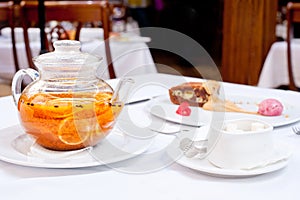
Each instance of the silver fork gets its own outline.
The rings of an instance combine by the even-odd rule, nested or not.
[[[292,128],[293,132],[298,135],[300,135],[300,127],[296,126],[295,126],[293,127]]]
[[[191,158],[192,158],[200,154],[204,155],[207,151],[207,139],[202,140],[194,141],[188,138],[183,138],[180,142],[180,146],[179,144],[180,149],[181,149],[186,157]]]

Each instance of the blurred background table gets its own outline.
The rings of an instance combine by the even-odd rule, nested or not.
[[[289,81],[288,73],[287,60],[287,45],[286,41],[279,41],[281,42],[276,42],[272,45],[264,63],[259,79],[258,86],[261,87],[272,88],[276,88],[281,86],[288,85]],[[300,86],[300,61],[299,57],[300,51],[300,40],[294,39],[292,45],[292,60],[294,68],[294,76],[295,82],[298,87]]]
[[[117,77],[123,76],[129,73],[131,75],[157,72],[157,70],[146,42],[150,38],[139,37],[137,33],[130,32],[132,33],[127,34],[125,39],[112,39],[110,43],[115,70]],[[81,50],[95,55],[103,57],[102,67],[99,72],[99,75],[104,79],[108,79],[108,73],[106,69],[106,63],[104,42],[101,36],[101,28],[83,28],[81,34],[80,40],[82,44]],[[11,80],[15,72],[14,64],[13,60],[11,39],[9,38],[10,33],[7,33],[0,36],[0,78]],[[27,68],[28,66],[23,38],[21,31],[17,29],[16,34],[17,35],[16,42],[19,63],[22,68]],[[40,54],[40,42],[38,39],[39,32],[33,29],[31,32],[31,48],[34,57]]]

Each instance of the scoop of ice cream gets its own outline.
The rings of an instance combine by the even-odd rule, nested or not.
[[[265,116],[278,116],[282,114],[283,109],[283,105],[278,100],[274,99],[265,99],[257,106],[259,106],[258,113]]]

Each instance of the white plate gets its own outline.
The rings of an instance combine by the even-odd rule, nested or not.
[[[289,104],[287,100],[280,100],[284,106],[284,110],[281,116],[264,116],[252,114],[248,114],[231,112],[225,112],[225,114],[221,112],[214,112],[201,109],[203,108],[194,107],[190,107],[192,111],[190,116],[183,116],[176,114],[176,110],[178,109],[178,105],[173,104],[170,100],[168,96],[161,96],[151,100],[147,106],[148,111],[153,115],[166,120],[182,124],[194,126],[200,126],[208,124],[213,120],[232,119],[246,118],[262,120],[270,124],[275,127],[277,127],[290,124],[300,120],[300,107],[294,105]],[[256,96],[250,97],[251,96],[235,95],[226,95],[226,100],[228,100],[237,103],[242,108],[246,109],[250,111],[257,111],[259,102],[266,98]]]
[[[289,157],[290,157],[291,153],[290,149],[286,144],[278,143],[276,152],[274,152],[274,156],[278,156],[280,160],[272,164],[267,165],[262,167],[259,167],[251,169],[244,170],[230,169],[225,169],[219,168],[210,163],[206,157],[205,159],[189,158],[183,156],[179,159],[175,161],[181,165],[200,172],[211,176],[222,177],[234,178],[245,177],[255,176],[272,172],[279,170],[287,166]]]
[[[61,155],[65,152],[59,153],[61,152],[45,150],[42,155],[32,154],[28,154],[29,148],[32,142],[24,133],[20,126],[19,125],[0,130],[0,160],[15,164],[24,166],[48,168],[76,168],[96,166],[110,164],[115,162],[122,161],[137,156],[147,150],[152,141],[150,140],[139,140],[128,136],[124,134],[119,130],[115,129],[101,142],[90,150],[82,151],[69,156]],[[37,152],[39,152],[39,148]]]

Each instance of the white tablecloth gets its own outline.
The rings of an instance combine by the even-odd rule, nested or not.
[[[123,76],[127,74],[140,74],[153,73],[157,72],[156,67],[154,63],[148,47],[146,43],[142,42],[132,41],[119,41],[111,40],[110,44],[112,53],[113,64],[114,64],[116,76],[119,77]],[[106,59],[104,47],[104,43],[100,36],[101,36],[101,29],[92,29],[86,28],[82,30],[82,34],[80,38],[82,42],[82,51],[90,53],[99,56],[103,57],[103,60],[101,68],[99,71],[103,79],[108,79],[108,72],[106,69]],[[0,78],[11,79],[15,72],[12,51],[12,46],[11,41],[8,34],[5,32],[4,36],[0,38]],[[28,68],[24,43],[22,41],[22,36],[18,31],[17,34],[17,49],[19,64],[21,68]],[[33,57],[39,55],[40,47],[40,42],[37,40],[32,40],[31,45]],[[32,36],[31,39],[35,39]]]
[[[264,63],[259,79],[258,86],[261,87],[271,88],[275,88],[281,85],[288,85],[289,81],[288,75],[287,58],[287,43],[284,41],[280,42],[276,42],[272,45]],[[292,58],[294,74],[294,78],[295,82],[298,87],[300,86],[300,56],[299,58],[300,50],[300,40],[294,40],[292,44]]]
[[[294,134],[291,129],[291,125],[275,128],[273,135],[275,137],[283,142],[290,144],[293,149],[293,155],[290,159],[288,166],[281,170],[263,175],[246,178],[224,178],[212,177],[187,168],[175,163],[153,171],[138,174],[119,171],[109,167],[102,166],[77,169],[50,169],[26,167],[0,161],[0,193],[1,199],[44,199],[42,200],[51,199],[113,199],[148,200],[169,199],[196,200],[203,199],[242,200],[265,199],[280,200],[284,199],[293,200],[299,200],[299,186],[300,174],[299,170],[300,162],[300,136]],[[166,88],[178,83],[185,81],[199,81],[199,79],[159,74],[149,74],[133,77],[137,83],[134,95],[130,98],[142,98],[162,94],[167,92]],[[292,101],[297,105],[300,94],[295,92],[260,88],[233,84],[224,83],[225,93],[246,94],[250,96],[260,95],[271,96],[290,96]],[[0,98],[0,128],[2,129],[13,125],[18,124],[17,112],[11,96]],[[146,102],[129,106],[130,111],[140,113],[136,115],[137,122],[146,121],[148,118],[142,118],[140,114],[146,112],[145,108]],[[155,150],[163,140],[176,138],[171,135],[157,135],[153,143],[145,153],[148,153]],[[125,161],[118,164],[126,168],[131,166]],[[108,82],[115,86],[117,81],[115,79]],[[134,165],[135,161],[138,157],[132,159],[131,165]],[[164,155],[157,159],[164,160]],[[5,134],[2,130],[0,134]]]

